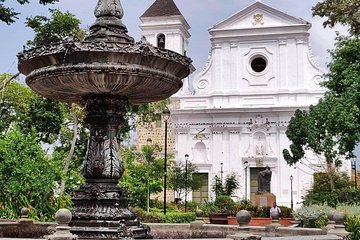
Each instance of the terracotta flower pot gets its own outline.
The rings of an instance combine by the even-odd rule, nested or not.
[[[228,219],[226,218],[230,215],[227,213],[212,213],[214,214],[209,214],[210,223],[213,224],[225,224],[227,225],[228,223]]]

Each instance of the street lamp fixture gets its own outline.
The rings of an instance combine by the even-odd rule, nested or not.
[[[187,199],[188,183],[188,161],[189,155],[187,154],[185,154],[185,212],[187,212]]]
[[[248,199],[247,194],[248,196],[247,191],[247,174],[249,163],[250,162],[246,161],[244,162],[245,170],[245,198],[243,199],[247,200]]]
[[[165,134],[164,151],[164,187],[164,214],[166,214],[166,192],[167,174],[167,126],[168,120],[170,117],[170,111],[167,107],[163,110],[162,115],[163,113],[163,119],[165,122]]]
[[[171,114],[169,109],[167,108],[169,107],[165,107],[162,112],[163,116],[163,120],[166,121],[170,118],[170,114]]]
[[[221,183],[223,183],[223,163],[222,162],[220,163],[221,169],[220,173],[221,179]]]
[[[290,178],[291,190],[290,188],[291,202],[291,208],[293,211],[293,177],[291,174]]]

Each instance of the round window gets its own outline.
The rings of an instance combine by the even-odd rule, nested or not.
[[[265,70],[265,69],[267,65],[267,61],[262,57],[255,57],[251,62],[251,66],[252,70],[259,73]]]

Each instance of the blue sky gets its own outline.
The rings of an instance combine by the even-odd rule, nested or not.
[[[25,17],[37,15],[48,15],[48,8],[58,8],[63,11],[69,11],[76,15],[82,22],[82,27],[87,28],[94,22],[95,18],[93,13],[97,0],[62,0],[58,3],[53,5],[43,6],[37,4],[38,1],[33,0],[30,4],[21,6],[14,1],[5,1],[21,13],[20,18],[16,23],[9,26],[3,23],[0,23],[1,44],[0,49],[0,73],[8,72],[13,73],[17,73],[17,60],[16,56],[17,52],[21,51],[27,40],[31,39],[33,36],[31,29],[26,28],[24,23]],[[208,30],[215,24],[225,19],[240,10],[255,2],[255,0],[175,0],[178,7],[191,26],[191,35],[188,55],[193,59],[195,67],[200,71],[206,62],[210,46]],[[346,33],[343,27],[338,27],[335,29],[323,29],[322,24],[322,18],[312,18],[311,7],[316,4],[317,0],[306,0],[302,1],[294,0],[263,0],[264,3],[287,13],[293,16],[302,18],[312,23],[313,26],[310,32],[310,40],[313,47],[313,51],[319,63],[324,67],[329,60],[327,50],[333,48],[335,34],[335,30],[339,30]],[[140,40],[139,18],[152,3],[155,0],[121,0],[125,13],[123,21],[129,29],[129,34],[137,40]]]

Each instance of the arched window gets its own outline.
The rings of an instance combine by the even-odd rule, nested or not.
[[[160,48],[165,48],[165,35],[163,34],[159,34],[157,38],[157,47]]]

